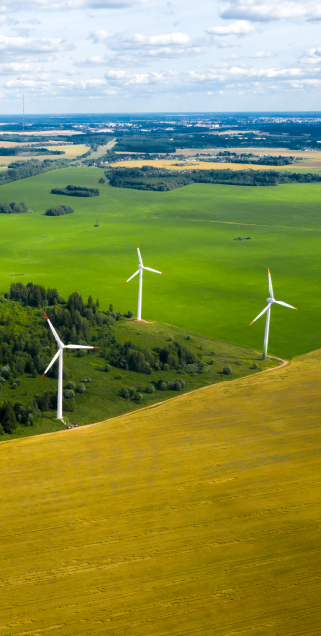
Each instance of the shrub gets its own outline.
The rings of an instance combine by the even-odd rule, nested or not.
[[[223,370],[223,374],[228,375],[230,375],[232,372],[232,370],[230,366],[229,365],[225,365],[227,366],[224,366]]]
[[[168,340],[169,342],[173,342],[174,340],[173,336],[169,336]]]
[[[74,391],[71,389],[66,389],[64,392],[64,396],[66,399],[70,399],[74,397]]]
[[[4,430],[1,424],[0,425],[0,435],[3,435],[4,434]]]
[[[130,397],[134,398],[136,394],[136,388],[134,387],[130,387],[129,390]]]
[[[83,380],[84,383],[88,383],[92,381],[92,380],[89,376],[87,377]]]
[[[109,364],[106,364],[105,367],[104,371],[105,370],[107,372],[109,372],[111,368]]]
[[[123,388],[121,391],[121,396],[125,398],[129,398],[130,397],[130,393],[128,389],[127,388]]]
[[[5,203],[0,204],[0,213],[8,214],[17,213],[26,213],[28,212],[28,208],[26,204],[24,202],[20,203],[11,202],[10,204],[3,204]]]
[[[16,389],[18,385],[16,382],[13,382],[11,386],[13,388],[11,389]]]
[[[77,357],[79,358],[84,357],[87,355],[87,350],[85,349],[79,349],[77,353]]]
[[[191,336],[189,334],[187,337],[186,335],[186,340],[191,340]]]
[[[167,382],[163,381],[160,381],[158,384],[158,388],[163,391],[167,390],[168,387]]]
[[[143,398],[143,395],[141,393],[137,393],[136,395],[136,399],[135,397],[137,403],[138,403],[142,402]]]
[[[9,365],[5,365],[0,368],[0,374],[5,380],[10,378],[10,367]]]
[[[257,369],[258,367],[259,366],[255,363],[253,363],[252,368],[253,369]]]
[[[79,392],[77,393],[83,394],[85,391],[85,385],[82,383],[80,383],[77,390]]]
[[[60,205],[53,208],[48,208],[45,213],[45,215],[50,216],[59,216],[74,213],[74,211],[71,207],[63,205]]]
[[[178,391],[181,390],[182,386],[181,388],[181,383],[179,381],[175,381],[174,384],[174,390]]]
[[[133,313],[133,312],[129,310],[127,314],[127,318],[132,318],[134,314]]]
[[[75,383],[73,381],[69,381],[67,384],[67,389],[72,390],[74,391],[76,387]]]
[[[162,370],[167,371],[169,370],[169,365],[167,363],[163,363],[162,368]]]
[[[123,377],[119,374],[115,376],[116,381],[117,380],[121,380],[122,378]]]
[[[185,381],[182,379],[180,379],[178,380],[181,386],[181,388],[184,388],[185,386]]]
[[[153,384],[151,384],[147,386],[146,389],[146,393],[149,393],[150,394],[154,392],[155,390],[155,388]]]

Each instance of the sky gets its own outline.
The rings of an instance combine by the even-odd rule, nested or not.
[[[22,112],[22,98],[24,94],[25,113],[67,113],[191,112],[254,111],[319,111],[321,92],[321,2],[312,0],[161,0],[0,0],[0,114],[18,114]]]

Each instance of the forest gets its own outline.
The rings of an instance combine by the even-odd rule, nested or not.
[[[111,187],[128,188],[143,190],[168,191],[195,183],[220,184],[224,184],[244,186],[275,186],[286,183],[300,183],[321,182],[321,176],[309,173],[301,173],[281,172],[269,170],[265,171],[243,170],[234,171],[229,169],[225,170],[195,170],[173,171],[147,166],[140,168],[115,168],[105,173],[108,176]]]

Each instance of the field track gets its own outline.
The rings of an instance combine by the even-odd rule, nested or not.
[[[315,636],[321,632],[320,587],[320,411],[321,349],[293,360],[290,364],[274,371],[215,386],[95,426],[0,444],[1,496],[1,636],[83,635],[140,636],[229,636],[248,634],[256,636]]]

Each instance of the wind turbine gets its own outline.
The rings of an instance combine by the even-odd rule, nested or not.
[[[143,274],[143,270],[147,270],[158,274],[165,275],[165,274],[159,271],[144,266],[139,248],[137,243],[137,248],[139,263],[138,267],[140,268],[122,285],[124,285],[127,283],[138,274],[140,274],[139,283],[138,303],[137,316],[137,320],[141,320],[142,297],[142,290]]]
[[[99,349],[100,347],[77,345],[69,344],[71,345],[64,345],[60,339],[51,322],[45,312],[45,316],[49,324],[51,330],[56,341],[58,346],[58,350],[43,374],[41,380],[59,357],[58,387],[57,412],[57,419],[63,420],[62,415],[62,399],[63,377],[63,349]]]
[[[277,304],[294,309],[298,309],[282,301],[275,300],[273,290],[271,275],[269,268],[268,270],[269,290],[270,296],[267,300],[268,304],[265,308],[250,324],[251,325],[267,311],[267,316],[266,320],[264,340],[263,353],[263,359],[266,359],[267,355],[268,342],[269,334],[269,329],[271,309],[272,304]]]

